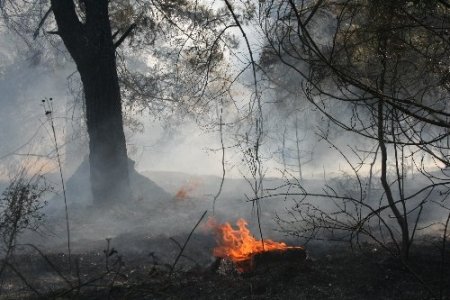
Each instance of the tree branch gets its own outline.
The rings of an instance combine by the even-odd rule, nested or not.
[[[75,61],[79,60],[82,52],[85,41],[84,37],[85,37],[83,25],[80,21],[76,13],[75,9],[75,5],[73,0],[51,0],[51,7],[54,14],[55,18],[58,28],[58,32],[72,57]]]
[[[120,30],[116,30],[112,35],[112,39],[115,39],[118,34],[119,34]]]
[[[47,34],[58,35],[60,35],[60,32],[58,31],[46,31]]]
[[[36,39],[39,33],[40,28],[41,29],[45,22],[48,17],[52,11],[52,7],[50,7],[44,15],[40,22],[39,23],[33,35],[33,39]]]
[[[114,43],[114,48],[118,48],[122,43],[130,34],[134,29],[136,27],[136,23],[133,23],[118,40],[118,41]]]

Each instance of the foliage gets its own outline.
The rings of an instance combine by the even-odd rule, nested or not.
[[[0,199],[0,235],[5,243],[9,243],[11,238],[15,238],[20,233],[27,229],[36,230],[42,221],[44,216],[41,210],[45,205],[46,203],[42,201],[42,197],[45,192],[49,191],[49,187],[41,183],[41,178],[37,178],[30,180],[23,178],[17,178],[10,183],[10,184],[3,192]]]
[[[237,48],[237,39],[228,31],[232,26],[228,10],[222,8],[187,0],[155,1],[117,0],[109,3],[109,14],[114,42],[120,42],[116,50],[118,70],[122,96],[126,109],[133,113],[145,111],[162,120],[175,112],[201,117],[215,109],[215,101],[229,86],[230,77],[227,73],[229,53]],[[49,3],[45,1],[34,2],[26,0],[14,1],[7,0],[2,2],[1,12],[3,16],[2,21],[13,31],[19,34],[26,42],[32,52],[39,52],[40,62],[65,62],[57,58],[62,55],[67,57],[67,52],[59,39],[55,21]],[[84,1],[74,1],[78,18],[82,23],[86,22],[85,6]],[[247,3],[243,7],[242,12],[249,17],[255,8]]]

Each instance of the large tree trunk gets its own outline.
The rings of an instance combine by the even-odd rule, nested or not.
[[[88,62],[79,67],[84,89],[86,103],[87,125],[89,136],[90,160],[90,170],[91,186],[95,202],[98,204],[129,200],[130,194],[128,171],[128,160],[122,119],[121,100],[113,48],[105,50],[103,54],[95,55],[99,59]]]
[[[77,66],[84,87],[87,115],[87,124],[90,142],[90,172],[91,186],[95,204],[100,205],[129,200],[131,196],[131,191],[129,181],[127,152],[123,127],[120,91],[116,67],[115,48],[112,37],[108,11],[108,0],[84,0],[86,19],[84,24],[80,22],[75,11],[73,0],[52,0],[52,6],[58,26],[58,31]]]

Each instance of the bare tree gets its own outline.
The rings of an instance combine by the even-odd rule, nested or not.
[[[448,32],[450,25],[448,6],[438,1],[287,1],[269,1],[260,5],[260,25],[268,43],[261,60],[263,71],[266,66],[284,66],[296,73],[299,87],[303,97],[338,127],[363,137],[372,149],[368,157],[361,149],[353,148],[352,152],[361,160],[355,164],[350,164],[361,187],[361,166],[372,160],[371,170],[377,161],[383,195],[380,207],[388,208],[393,215],[400,233],[399,253],[406,261],[423,207],[429,198],[419,193],[405,194],[405,160],[416,161],[423,154],[442,165],[449,166],[446,143],[450,125],[448,105],[449,95],[449,53]],[[416,163],[417,168],[432,182],[423,189],[432,191],[436,187],[448,183],[436,183],[433,173],[423,171],[427,164]],[[364,189],[360,188],[360,196],[357,201],[350,201],[357,206],[366,207]],[[340,196],[332,191],[331,196],[346,201],[355,197]],[[425,197],[418,203],[411,204],[413,197]],[[351,219],[357,217],[344,209],[339,209],[346,212]],[[360,226],[346,228],[358,232]],[[392,238],[396,240],[396,230],[391,230]],[[346,107],[346,113],[341,113],[340,107]],[[369,186],[373,187],[371,171]],[[408,151],[412,154],[407,158],[404,151]],[[376,215],[380,210],[376,209],[371,213]],[[327,134],[322,137],[327,140]]]

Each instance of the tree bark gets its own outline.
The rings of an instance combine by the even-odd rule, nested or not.
[[[86,103],[87,121],[87,125],[89,137],[91,186],[94,198],[97,203],[107,203],[114,201],[128,200],[130,193],[128,170],[128,162],[125,138],[123,128],[120,91],[114,56],[114,50],[110,51],[107,48],[104,54],[98,55],[99,59],[96,64],[94,61],[86,62],[80,72],[84,88]]]
[[[76,63],[83,85],[86,105],[90,155],[89,159],[90,165],[90,180],[95,205],[102,205],[129,200],[132,196],[129,182],[128,161],[125,138],[123,128],[121,100],[120,90],[116,66],[115,49],[112,36],[109,17],[107,0],[84,0],[86,18],[85,23],[81,22],[76,14],[73,0],[52,0],[52,6],[58,27],[58,31],[69,52]]]

